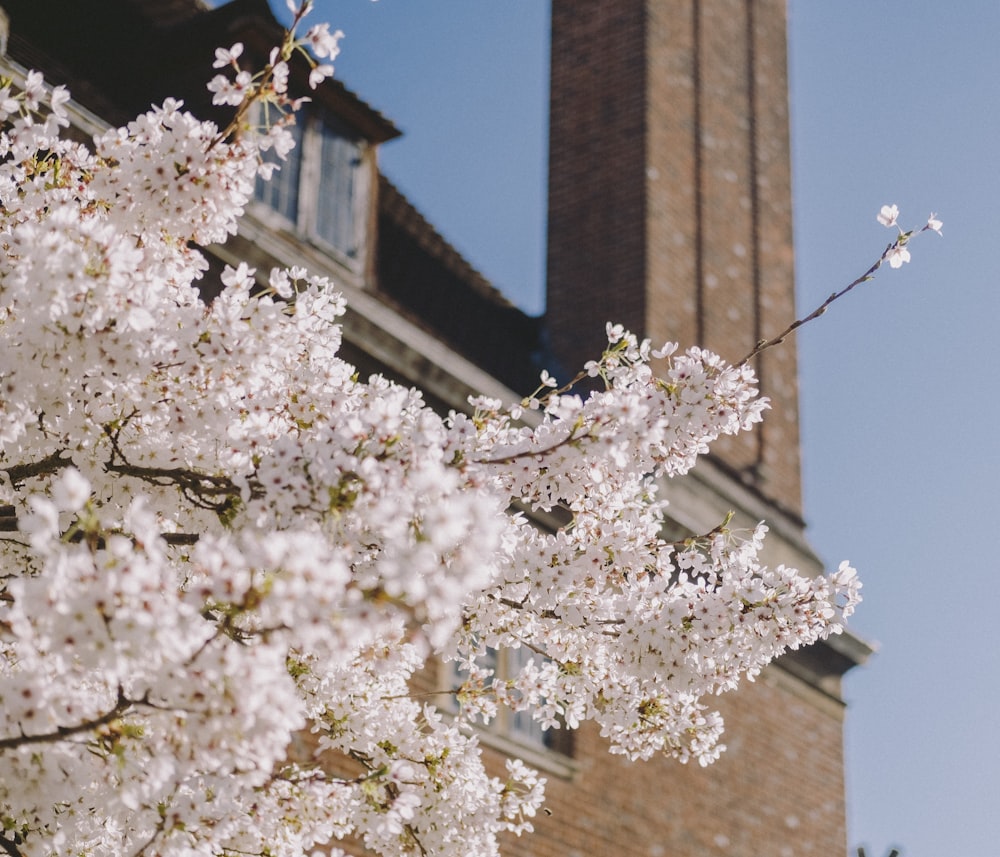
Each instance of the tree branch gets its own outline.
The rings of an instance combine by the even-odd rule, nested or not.
[[[762,352],[783,342],[792,333],[800,327],[824,314],[830,305],[847,294],[857,286],[872,279],[890,252],[900,241],[890,243],[876,262],[863,274],[841,290],[833,293],[826,300],[810,313],[802,318],[794,321],[774,338],[759,341],[750,352],[735,365],[736,369],[743,366]]]
[[[0,834],[0,848],[10,857],[23,857],[22,853],[15,842],[13,842]]]
[[[240,491],[229,477],[201,473],[183,468],[144,467],[128,464],[122,459],[121,464],[112,461],[105,464],[105,469],[111,472],[133,477],[154,485],[161,486],[177,485],[193,504],[217,512],[225,511],[232,498],[240,496]]]
[[[118,699],[114,707],[102,715],[92,720],[83,722],[71,727],[60,726],[53,732],[30,735],[0,739],[0,750],[11,749],[27,745],[59,742],[75,735],[91,731],[101,726],[112,722],[117,719],[138,701],[128,699],[120,687],[118,693]]]
[[[0,532],[14,532],[18,531],[16,508],[12,505],[4,505],[0,506]]]
[[[59,450],[38,461],[14,465],[0,469],[7,474],[14,488],[19,488],[26,479],[53,473],[64,467],[72,464],[72,458],[65,457],[65,450]]]

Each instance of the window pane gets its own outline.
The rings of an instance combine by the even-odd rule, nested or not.
[[[542,729],[538,722],[533,719],[530,711],[513,711],[511,715],[510,727],[511,735],[520,741],[542,747],[548,746],[549,732]],[[513,676],[531,659],[539,660],[538,656],[531,650],[523,646],[516,649],[505,649],[504,653],[507,659],[508,675]]]
[[[356,236],[355,209],[357,205],[359,168],[361,160],[358,144],[341,135],[329,125],[323,125],[320,158],[320,172],[316,227],[317,235],[339,250],[352,257],[357,255],[358,249]]]
[[[288,155],[284,162],[270,149],[262,155],[266,162],[278,164],[278,168],[267,183],[258,177],[255,189],[255,197],[279,213],[292,223],[296,223],[298,218],[299,186],[301,171],[302,147],[302,125],[296,124],[289,128],[295,141],[295,146]]]

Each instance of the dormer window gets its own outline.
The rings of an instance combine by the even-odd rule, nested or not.
[[[349,267],[359,269],[364,252],[370,193],[369,176],[364,157],[366,142],[355,135],[342,123],[324,110],[299,113],[297,124],[291,129],[297,144],[283,163],[274,154],[268,156],[281,166],[268,182],[258,180],[254,196],[280,218],[282,228],[293,229],[303,237],[337,257]]]

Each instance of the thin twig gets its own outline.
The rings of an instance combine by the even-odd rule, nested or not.
[[[792,333],[800,327],[824,314],[830,305],[847,294],[857,286],[872,279],[891,249],[896,245],[897,241],[888,246],[879,259],[862,275],[841,290],[832,294],[819,306],[806,316],[793,322],[774,338],[759,341],[750,352],[735,365],[736,369],[741,367],[765,350],[780,344]]]
[[[907,231],[900,230],[898,237],[887,246],[879,258],[866,272],[842,289],[832,294],[809,314],[793,322],[778,335],[770,339],[759,341],[749,353],[734,366],[739,368],[764,351],[783,342],[788,336],[800,327],[824,314],[831,304],[843,297],[859,285],[872,279],[881,266],[889,257],[893,250],[905,247],[913,236],[930,230],[940,232],[940,221],[935,221],[932,214],[925,226]]]

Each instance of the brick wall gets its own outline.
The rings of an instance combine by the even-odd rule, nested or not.
[[[621,322],[634,331],[644,329],[646,294],[639,286],[646,279],[645,241],[642,228],[645,209],[645,135],[644,16],[641,3],[585,0],[552,3],[551,85],[548,226],[548,282],[547,321],[553,351],[567,375],[575,372],[603,349],[605,321]]]
[[[839,703],[808,698],[816,691],[803,692],[775,671],[740,689],[737,694],[715,700],[727,721],[727,750],[719,761],[707,768],[660,759],[631,764],[607,753],[606,746],[590,726],[576,735],[577,756],[584,767],[573,782],[550,776],[547,785],[547,813],[537,817],[534,834],[505,840],[501,849],[505,857],[706,857],[829,857],[846,853],[841,718]]]
[[[600,348],[605,320],[616,320],[658,344],[667,339],[713,349],[732,361],[745,356],[757,340],[775,334],[794,318],[784,0],[553,0],[552,25],[548,282],[548,325],[553,351],[566,372],[576,370]],[[795,343],[787,343],[757,360],[763,391],[774,400],[764,431],[718,445],[716,455],[743,481],[797,515],[801,511]]]
[[[773,337],[795,318],[790,165],[788,130],[785,0],[553,0],[547,326],[553,351],[566,371],[575,370],[601,347],[605,320],[619,321],[658,344],[666,340],[708,347],[735,362],[760,340]],[[841,702],[774,666],[756,683],[718,701],[727,722],[727,754],[708,770],[661,760],[631,765],[609,755],[593,728],[584,728],[575,739],[575,755],[582,768],[574,781],[550,779],[547,805],[553,814],[538,818],[536,836],[507,842],[505,854],[527,857],[705,857],[797,857],[846,852]],[[756,358],[762,392],[772,399],[772,409],[754,433],[716,445],[712,453],[725,472],[796,522],[801,516],[796,349],[793,339]]]

